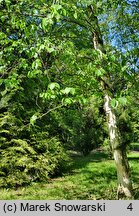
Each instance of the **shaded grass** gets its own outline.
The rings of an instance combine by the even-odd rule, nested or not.
[[[108,200],[112,200],[116,199],[117,178],[114,161],[108,159],[107,155],[101,152],[96,152],[86,157],[76,155],[72,160],[72,162],[69,168],[65,174],[61,177],[54,178],[49,181],[49,183],[34,183],[31,185],[26,187],[22,187],[17,190],[9,189],[0,189],[0,199],[4,199],[6,200],[10,199],[35,200],[72,200],[76,199],[81,200],[98,200],[103,199]],[[131,168],[132,178],[134,188],[138,188],[134,190],[135,195],[135,199],[139,199],[139,183],[139,164],[138,166],[139,153],[129,153],[129,160]]]

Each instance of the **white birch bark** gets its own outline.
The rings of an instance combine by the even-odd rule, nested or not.
[[[118,199],[123,196],[125,195],[127,197],[131,198],[132,196],[132,184],[129,177],[129,167],[126,155],[126,149],[123,149],[121,145],[122,145],[119,131],[117,127],[117,123],[116,116],[110,104],[111,100],[111,97],[107,94],[105,94],[104,98],[105,102],[104,107],[107,118],[109,134],[111,146],[111,148],[113,152],[114,159],[116,164],[118,181],[118,186],[117,193]]]

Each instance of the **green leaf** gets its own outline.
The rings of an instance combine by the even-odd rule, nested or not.
[[[63,7],[63,10],[62,11],[64,16],[68,15],[67,14],[67,12]]]
[[[76,90],[74,89],[76,88],[68,87],[64,88],[66,89],[61,90],[62,93],[68,95],[70,93],[73,95],[75,95]]]
[[[51,82],[48,86],[48,88],[52,90],[56,88],[56,89],[60,89],[60,85],[58,83],[54,82],[52,84]]]
[[[128,69],[128,65],[126,65],[122,67],[122,72],[124,72]]]
[[[54,4],[52,7],[56,10],[59,10],[63,7],[59,4]]]
[[[32,64],[32,69],[37,69],[41,67],[42,65],[41,60],[40,59],[36,59]]]
[[[50,53],[52,53],[52,52],[56,50],[52,47],[51,48],[47,47],[46,46],[46,50]]]
[[[29,71],[27,76],[29,77],[27,78],[33,78],[37,77],[37,76],[42,74],[42,71],[40,70],[31,70],[33,71]]]
[[[82,97],[82,102],[83,104],[87,104],[88,100],[86,98]]]
[[[110,58],[110,60],[114,62],[116,60],[116,56],[115,55],[111,55]]]
[[[65,100],[64,98],[64,103],[65,105],[69,105],[73,103],[73,102],[72,98],[66,98]]]
[[[77,17],[77,12],[74,13],[74,18],[77,19],[78,15]]]
[[[48,31],[50,26],[53,24],[53,18],[52,14],[48,14],[47,17],[48,18],[43,18],[42,21],[41,25],[43,30],[46,31]]]
[[[118,98],[118,102],[122,105],[126,105],[127,103],[127,98],[123,97],[119,97],[121,98]]]
[[[48,20],[47,18],[43,18],[42,21],[42,26],[43,30],[46,30],[47,26]]]
[[[103,68],[99,68],[101,69],[96,70],[96,74],[97,76],[101,76],[105,74],[105,70]]]
[[[116,108],[118,104],[118,101],[116,99],[112,99],[111,102],[111,106],[114,108]]]
[[[33,125],[34,125],[38,117],[37,114],[34,114],[30,119],[30,124]]]

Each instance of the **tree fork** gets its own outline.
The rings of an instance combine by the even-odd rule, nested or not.
[[[108,124],[108,128],[110,140],[111,147],[116,165],[118,182],[117,194],[117,198],[119,199],[125,196],[129,198],[133,197],[132,194],[132,184],[130,180],[129,164],[128,161],[125,148],[123,148],[121,140],[120,132],[117,126],[117,122],[116,115],[114,111],[111,106],[111,98],[110,89],[105,80],[109,81],[109,77],[107,76],[104,80],[102,76],[102,78],[101,82],[102,90],[104,94],[104,108],[106,115]],[[102,35],[99,26],[98,19],[95,15],[93,6],[89,6],[89,13],[91,13],[88,18],[92,18],[93,23],[96,25],[92,27],[92,31],[93,39],[94,49],[98,50],[100,53],[101,58],[103,58],[103,54],[106,54],[106,50],[104,49]]]

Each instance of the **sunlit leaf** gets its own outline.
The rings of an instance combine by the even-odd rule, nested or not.
[[[30,124],[33,125],[34,125],[38,117],[35,113],[30,119]]]
[[[60,91],[64,94],[67,94],[67,96],[70,92],[73,96],[74,95],[76,91],[75,88],[67,87],[64,89]]]
[[[120,97],[119,99],[118,97],[118,102],[122,105],[126,105],[127,103],[127,98],[125,97]]]
[[[56,88],[56,89],[60,89],[60,85],[58,83],[54,82],[52,83],[50,83],[48,87],[48,88],[52,90]]]
[[[112,99],[111,102],[111,106],[114,108],[116,108],[118,104],[118,101],[116,99]]]

